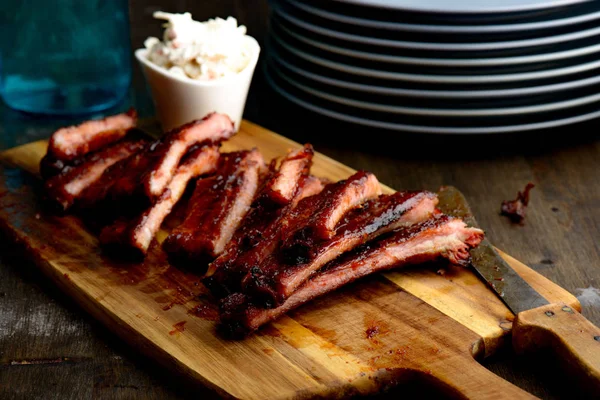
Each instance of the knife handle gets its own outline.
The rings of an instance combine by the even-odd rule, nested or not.
[[[512,339],[513,347],[517,353],[523,353],[545,349],[552,351],[559,359],[565,363],[565,370],[573,374],[575,378],[580,380],[582,385],[593,393],[600,393],[600,329],[594,325],[578,312],[566,304],[551,304],[522,312],[518,314],[513,324]]]

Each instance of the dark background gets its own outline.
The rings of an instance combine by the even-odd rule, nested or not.
[[[381,131],[330,121],[295,107],[265,86],[260,65],[256,71],[245,113],[247,119],[301,142],[310,141],[320,151],[354,168],[371,170],[385,183],[396,189],[435,189],[444,184],[455,185],[467,195],[481,224],[494,244],[578,296],[584,305],[584,313],[595,325],[600,325],[600,251],[600,140],[598,122],[539,132],[471,137],[445,137]],[[83,398],[154,398],[207,397],[208,393],[133,351],[56,289],[3,239],[0,244],[0,398],[78,399]],[[202,1],[130,0],[132,49],[141,47],[146,36],[161,36],[161,22],[152,19],[153,11],[191,12],[195,19],[204,20],[216,16],[235,16],[261,44],[269,30],[267,1],[219,0]],[[542,398],[573,398],[573,385],[560,374],[557,363],[544,356],[534,359],[517,357],[508,348],[483,363],[494,372]],[[1,105],[0,147],[5,148],[46,137],[56,128],[76,121],[58,118],[36,117],[15,112]],[[525,226],[515,225],[499,215],[500,201],[513,197],[530,181],[536,183]],[[134,105],[143,117],[152,117],[153,109],[140,70],[134,60],[132,88],[124,102],[106,113],[114,113]],[[396,391],[389,396],[422,396],[433,393],[429,387],[416,384]]]

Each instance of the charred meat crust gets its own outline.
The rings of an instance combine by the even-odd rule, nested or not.
[[[193,262],[214,258],[223,252],[227,243],[231,238],[248,211],[257,191],[262,171],[266,168],[261,153],[256,149],[252,150],[223,154],[217,175],[210,179],[209,185],[200,184],[192,197],[188,214],[182,224],[173,230],[164,243],[164,247],[174,260]]]
[[[442,258],[456,264],[466,264],[469,259],[469,249],[478,245],[483,237],[483,232],[479,229],[467,227],[461,220],[445,216],[438,216],[407,228],[401,228],[375,241],[363,245],[331,262],[319,273],[297,290],[280,307],[269,309],[263,308],[253,303],[250,297],[241,293],[235,293],[222,300],[220,306],[222,332],[239,337],[248,333],[313,299],[370,274],[411,264],[433,261]]]
[[[48,150],[49,160],[58,160],[69,161],[83,156],[86,154],[102,148],[121,139],[126,135],[127,131],[135,126],[137,122],[137,113],[133,108],[126,113],[110,116],[100,120],[92,120],[84,122],[77,126],[73,126],[62,128],[55,132],[50,138]]]
[[[118,142],[83,157],[78,165],[72,166],[65,170],[60,174],[54,176],[46,180],[45,185],[46,194],[55,209],[62,212],[66,211],[73,205],[86,189],[98,181],[106,170],[116,163],[129,157],[142,149],[147,142],[146,140],[133,137],[126,137]]]
[[[240,246],[232,249],[232,253],[224,254],[211,263],[203,282],[210,289],[214,296],[219,298],[240,289],[241,278],[248,272],[251,267],[259,262],[274,251],[278,244],[278,239],[281,232],[281,226],[286,225],[287,219],[302,199],[318,194],[325,187],[318,178],[307,176],[302,179],[297,192],[292,202],[282,209],[273,210],[263,213],[264,209],[259,208],[256,226],[251,221],[246,229],[246,233]]]
[[[40,174],[42,179],[46,180],[56,176],[67,172],[74,167],[81,164],[83,161],[83,157],[78,158],[73,160],[61,160],[56,158],[49,153],[46,153],[42,158],[40,162],[39,169]]]
[[[294,240],[283,244],[277,253],[272,254],[261,264],[252,268],[242,281],[242,291],[256,299],[260,299],[262,304],[272,307],[280,304],[324,265],[342,254],[366,242],[400,227],[413,225],[429,218],[434,214],[438,196],[430,192],[420,191],[418,192],[397,192],[391,195],[383,195],[366,203],[360,208],[349,212],[339,223],[335,230],[335,235],[330,239],[323,240],[313,236],[295,235]]]
[[[218,145],[208,145],[194,149],[184,158],[175,175],[163,193],[155,203],[136,217],[132,219],[121,219],[103,229],[100,235],[100,242],[110,251],[118,250],[141,256],[146,253],[152,240],[158,231],[164,219],[183,195],[188,183],[192,178],[214,172],[219,156]]]

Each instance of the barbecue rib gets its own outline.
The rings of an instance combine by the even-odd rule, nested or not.
[[[114,164],[105,170],[101,176],[80,194],[78,201],[78,207],[85,210],[100,209],[103,205],[107,205],[112,209],[111,214],[116,206],[120,209],[121,204],[127,203],[127,206],[137,202],[137,199],[124,199],[124,201],[113,201],[109,195],[114,184],[122,177],[131,172],[130,165],[136,162],[135,160],[139,158],[143,158],[146,152],[146,148],[152,144],[148,141],[141,149],[130,156]],[[147,205],[151,203],[146,201]]]
[[[278,171],[273,174],[265,185],[265,189],[261,195],[275,203],[281,205],[286,205],[291,201],[295,194],[302,177],[308,175],[311,166],[314,153],[313,147],[309,144],[305,144],[303,148],[290,152],[282,161]]]
[[[347,179],[333,184],[327,185],[321,194],[321,204],[304,229],[322,239],[327,239],[333,236],[335,226],[349,210],[358,206],[364,202],[374,198],[381,194],[381,189],[378,181],[374,174],[367,172],[359,171]]]
[[[286,219],[302,199],[318,194],[324,187],[320,179],[311,176],[305,176],[301,181],[292,202],[281,209],[273,210],[260,207],[256,209],[256,215],[250,221],[246,220],[246,225],[239,231],[243,231],[243,237],[238,238],[239,242],[232,246],[227,253],[223,254],[210,264],[203,282],[217,298],[223,297],[232,292],[240,289],[241,278],[248,272],[251,267],[275,250],[279,243],[277,239],[281,231],[281,227]]]
[[[219,157],[218,145],[206,145],[192,150],[182,161],[174,176],[163,193],[154,204],[132,220],[119,220],[113,224],[104,228],[100,234],[100,242],[109,248],[133,250],[134,255],[145,255],[152,240],[159,229],[164,219],[171,211],[173,207],[182,196],[188,183],[191,179],[214,171]]]
[[[77,126],[73,126],[62,128],[55,132],[51,137],[49,142],[48,153],[51,159],[66,161],[73,160],[93,151],[97,150],[124,137],[127,131],[135,126],[137,121],[137,113],[133,108],[126,113],[110,116],[100,120],[93,120],[87,121]]]
[[[86,155],[78,165],[70,167],[60,174],[54,176],[46,180],[45,187],[48,197],[56,208],[63,212],[70,208],[86,189],[99,180],[104,172],[110,167],[116,163],[130,156],[143,148],[147,141],[143,139],[134,137],[127,137],[119,141],[95,152]]]
[[[370,173],[361,171],[356,173],[346,180],[326,185],[322,191],[316,195],[304,198],[298,202],[297,206],[286,209],[277,220],[261,233],[261,242],[240,257],[231,265],[218,271],[209,271],[204,281],[216,297],[220,297],[230,292],[241,290],[241,279],[253,268],[263,263],[279,246],[285,246],[289,242],[293,243],[296,236],[306,236],[312,234],[312,225],[318,224],[324,220],[337,222],[343,217],[343,213],[350,209],[350,205],[358,205],[367,200],[375,197],[380,193],[380,188],[376,178]]]
[[[114,199],[126,198],[136,193],[141,194],[149,200],[155,199],[162,194],[173,176],[182,157],[194,145],[211,143],[216,144],[233,136],[234,132],[234,125],[226,115],[213,113],[200,120],[196,120],[175,129],[167,133],[160,139],[148,146],[143,153],[130,159],[123,175],[113,184],[110,190],[110,196]]]
[[[446,216],[438,216],[408,228],[399,229],[386,238],[364,245],[332,262],[317,275],[306,283],[295,292],[279,307],[270,309],[261,308],[252,303],[249,297],[240,293],[236,293],[221,301],[221,323],[224,331],[235,336],[244,335],[277,318],[291,310],[311,300],[367,275],[377,272],[410,264],[420,263],[444,258],[454,264],[465,265],[469,259],[469,249],[478,245],[483,237],[483,232],[479,229],[467,227],[463,221]]]
[[[358,246],[392,230],[412,225],[430,218],[434,213],[437,202],[437,196],[431,192],[422,191],[418,192],[399,192],[389,195],[383,195],[366,203],[359,209],[355,209],[346,214],[335,230],[335,234],[331,239],[322,240],[312,236],[297,236],[258,265],[252,268],[242,281],[242,291],[256,299],[261,299],[262,303],[270,307],[280,304],[324,265],[341,254],[351,250]]]
[[[310,144],[306,144],[302,149],[290,152],[282,161],[278,170],[276,169],[275,158],[270,164],[269,173],[251,206],[250,210],[220,256],[210,264],[207,275],[211,275],[225,264],[229,264],[241,254],[258,244],[265,229],[280,216],[280,210],[286,205],[299,197],[299,193],[306,189],[321,190],[322,186],[316,178],[307,176],[314,153]],[[307,184],[311,186],[306,188]]]
[[[42,158],[40,162],[39,169],[40,174],[44,180],[49,179],[57,175],[68,172],[72,168],[80,164],[81,164],[83,157],[78,158],[71,160],[62,160],[58,159],[50,154],[51,153],[46,153]]]
[[[172,231],[164,243],[164,249],[175,261],[199,262],[216,257],[224,251],[225,247],[249,209],[257,191],[261,175],[266,167],[261,154],[256,148],[250,151],[241,151],[222,155],[217,174],[207,183],[200,182],[191,199],[188,213],[183,223]]]

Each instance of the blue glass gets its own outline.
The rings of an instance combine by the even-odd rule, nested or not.
[[[131,78],[131,59],[128,6],[128,0],[0,0],[0,26],[2,30],[0,37],[0,96],[11,107],[18,110],[35,113],[69,115],[103,110],[117,104],[127,92]]]

